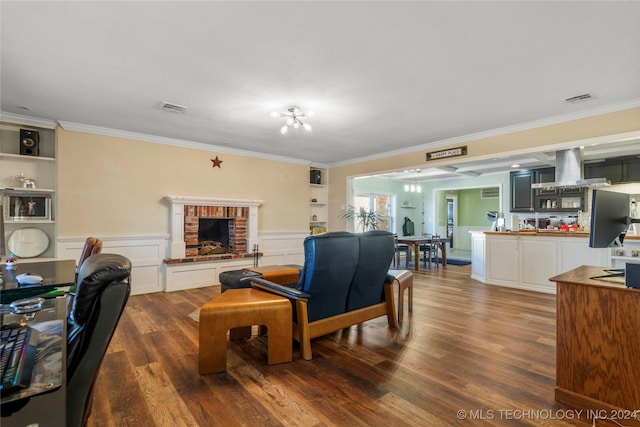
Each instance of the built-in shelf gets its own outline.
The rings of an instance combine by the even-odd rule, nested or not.
[[[309,216],[310,219],[309,224],[310,234],[322,233],[327,231],[328,221],[319,219],[328,217],[328,206],[326,202],[328,199],[328,177],[327,170],[322,168],[310,167],[310,178],[309,182],[310,190],[310,201],[309,205],[310,209]]]
[[[615,259],[627,261],[631,261],[636,263],[640,263],[640,257],[624,256],[613,256],[610,258]]]
[[[0,187],[0,191],[6,192],[33,193],[55,193],[55,189],[43,188],[33,188],[13,187]]]
[[[0,194],[3,204],[2,218],[5,242],[9,240],[12,234],[24,228],[37,228],[46,234],[50,243],[44,252],[28,260],[33,261],[45,259],[51,259],[56,257],[56,196],[55,198],[57,184],[56,135],[55,125],[48,127],[33,126],[28,124],[1,121],[0,126],[0,169],[2,173],[0,177]],[[37,201],[37,216],[21,215],[14,219],[15,209],[15,200],[26,200]],[[22,129],[31,131],[38,148],[34,155],[28,154],[22,154]],[[26,188],[18,177],[26,177],[33,181],[35,188]],[[45,213],[39,211],[43,201],[46,206]]]
[[[0,153],[0,157],[10,159],[19,159],[25,161],[31,162],[36,161],[36,162],[41,161],[46,161],[55,162],[56,160],[55,158],[40,156],[30,156],[17,154],[5,153]]]

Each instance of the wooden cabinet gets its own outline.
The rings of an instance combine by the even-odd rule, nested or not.
[[[328,175],[326,169],[310,167],[310,199],[309,224],[310,234],[316,234],[326,232],[328,225]]]
[[[590,278],[605,273],[601,267],[582,266],[549,279],[557,283],[557,334],[556,381],[555,400],[568,407],[586,411],[612,418],[612,414],[621,414],[616,419],[626,426],[640,426],[637,416],[640,405],[640,369],[637,362],[640,351],[640,310],[640,290],[627,288],[622,284]]]
[[[511,195],[511,204],[510,208],[511,212],[530,212],[534,211],[534,204],[533,191],[530,186],[534,183],[534,170],[524,170],[522,171],[515,171],[510,173]]]
[[[573,212],[584,209],[586,197],[586,189],[531,189],[531,184],[536,183],[555,182],[555,168],[551,167],[532,170],[512,171],[510,176],[511,192],[511,212]]]
[[[2,205],[1,220],[3,220],[5,252],[9,252],[8,242],[13,234],[18,230],[30,228],[34,228],[43,232],[46,238],[36,231],[39,240],[38,244],[43,244],[42,240],[48,239],[48,247],[38,257],[43,258],[55,258],[56,234],[55,224],[56,182],[56,149],[55,128],[53,124],[50,128],[37,127],[16,123],[0,122],[0,201]],[[21,128],[37,132],[38,155],[28,155],[20,154],[21,137],[20,132]],[[26,185],[15,177],[22,176],[32,180],[33,184]],[[31,213],[28,209],[27,204],[34,209]]]
[[[534,170],[534,182],[536,183],[555,182],[555,167],[550,167],[548,168],[538,169]],[[540,189],[534,190],[534,194],[538,196],[556,195],[559,191],[555,189]]]
[[[584,169],[584,175],[585,179],[596,178],[607,178],[612,183],[619,183],[640,182],[640,156],[625,156],[623,157],[611,158],[606,160],[585,162]]]

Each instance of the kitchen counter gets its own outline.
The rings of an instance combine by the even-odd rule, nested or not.
[[[591,232],[587,231],[566,231],[546,229],[540,229],[536,230],[526,230],[498,232],[499,231],[483,231],[483,233],[490,235],[503,235],[536,236],[568,237],[573,237],[588,238]],[[626,234],[624,241],[631,240],[640,241],[640,235],[632,235]]]
[[[585,264],[609,268],[612,264],[611,250],[607,248],[599,249],[588,247],[589,232],[568,232],[549,230],[533,230],[531,231],[509,232],[475,231],[471,232],[472,266],[472,278],[488,284],[554,294],[556,293],[556,285],[548,279]]]

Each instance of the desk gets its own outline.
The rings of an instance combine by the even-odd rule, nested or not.
[[[431,237],[405,236],[403,237],[398,237],[397,242],[399,243],[406,244],[411,247],[414,254],[415,259],[414,264],[414,270],[418,271],[420,268],[420,245],[429,244],[431,243],[432,239]],[[443,266],[447,266],[446,255],[446,243],[452,242],[452,238],[441,237],[439,245],[442,255],[442,262]]]
[[[21,322],[32,324],[37,330],[45,326],[48,332],[52,332],[52,326],[57,326],[56,333],[61,336],[59,353],[60,367],[60,384],[53,386],[50,391],[26,397],[30,389],[2,395],[1,426],[6,427],[34,425],[57,427],[66,425],[66,322],[67,312],[66,295],[56,296],[55,288],[70,286],[75,283],[75,260],[55,260],[39,262],[18,261],[13,269],[7,269],[3,262],[1,268],[3,283],[0,287],[0,295],[3,305],[0,311],[2,318],[2,324]],[[6,303],[14,300],[36,295],[46,297],[43,309],[37,312],[33,316],[9,313]],[[41,275],[43,279],[42,285],[21,287],[16,283],[15,276],[25,272]],[[52,362],[53,353],[46,358],[47,366]],[[11,400],[19,394],[21,399]],[[35,368],[34,377],[38,374]]]
[[[596,411],[600,410],[604,415],[621,414],[617,421],[626,426],[640,426],[640,421],[622,417],[627,409],[629,414],[640,409],[640,366],[637,361],[640,350],[640,310],[640,290],[627,288],[615,279],[590,279],[592,277],[604,274],[603,267],[583,266],[548,279],[557,283],[557,343],[555,400],[570,408]]]
[[[43,309],[35,313],[33,318],[27,314],[2,313],[2,323],[6,324],[24,321],[40,331],[40,341],[38,347],[38,352],[44,351],[48,355],[37,363],[34,369],[32,380],[32,387],[26,389],[8,393],[3,393],[2,398],[0,424],[4,427],[20,427],[34,425],[41,427],[57,427],[66,425],[66,300],[64,296],[53,298],[48,298],[45,302]],[[57,361],[58,365],[54,366]]]
[[[5,263],[1,263],[1,271],[3,282],[0,286],[0,302],[4,304],[14,300],[31,296],[45,294],[59,287],[72,286],[75,282],[76,268],[76,264],[75,260],[53,260],[49,261],[36,262],[18,261],[12,269],[7,269]],[[15,281],[18,275],[27,272],[36,275],[42,276],[43,280],[40,285],[32,286],[21,286]]]

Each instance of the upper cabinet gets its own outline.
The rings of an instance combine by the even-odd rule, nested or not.
[[[55,243],[56,235],[55,222],[56,162],[56,140],[55,129],[37,127],[12,123],[0,122],[0,202],[2,206],[1,212],[4,229],[5,252],[13,252],[20,258],[44,257],[49,258],[55,257]],[[28,237],[28,242],[24,241],[24,236]]]
[[[584,169],[584,175],[585,179],[594,178],[606,178],[610,180],[612,184],[619,183],[640,182],[640,155],[628,156],[612,158],[606,160],[585,162]]]
[[[578,210],[584,209],[586,189],[531,189],[531,184],[536,183],[555,182],[555,168],[550,167],[532,170],[511,171],[510,175],[511,195],[511,212],[574,212]]]
[[[510,196],[511,204],[510,208],[511,212],[530,212],[534,211],[534,202],[533,193],[531,186],[534,182],[534,170],[522,170],[520,171],[514,171],[510,173],[510,183],[511,191]]]
[[[326,232],[328,225],[328,175],[326,169],[310,167],[310,199],[309,222],[310,234],[316,234]]]

